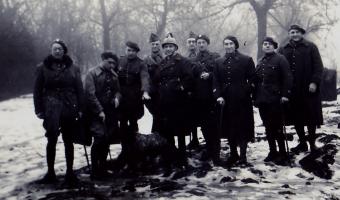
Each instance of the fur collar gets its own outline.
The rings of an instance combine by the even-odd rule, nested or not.
[[[52,55],[48,55],[44,60],[43,62],[46,67],[51,68],[52,64],[56,63],[61,64],[59,63],[64,64],[65,64],[66,68],[70,67],[71,65],[72,67],[73,61],[68,55],[64,55],[62,59],[61,60],[55,59]]]

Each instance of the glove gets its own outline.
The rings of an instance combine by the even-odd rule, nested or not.
[[[144,92],[142,98],[142,99],[147,101],[150,100],[151,100],[151,98],[148,93],[149,92]]]
[[[118,107],[120,103],[118,98],[115,98],[114,101],[115,108],[117,108]]]
[[[209,78],[209,73],[205,72],[203,72],[200,77],[201,79],[206,80]]]
[[[217,103],[221,105],[224,105],[225,101],[223,97],[219,97],[217,100]]]
[[[281,102],[283,104],[289,102],[289,99],[286,97],[281,97],[280,103]]]
[[[315,83],[310,83],[309,86],[309,92],[314,93],[316,92],[317,86]]]
[[[44,113],[41,112],[36,114],[39,119],[44,119],[45,118]]]
[[[99,117],[101,118],[104,123],[105,121],[105,115],[103,111],[99,113]]]

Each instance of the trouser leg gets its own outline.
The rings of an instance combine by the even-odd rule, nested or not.
[[[48,169],[48,173],[51,174],[55,174],[54,166],[55,160],[56,151],[57,137],[47,137],[48,140],[46,148],[46,156]]]
[[[180,160],[180,165],[187,165],[186,149],[185,138],[185,136],[184,135],[180,135],[179,137],[178,135],[178,149]]]
[[[277,141],[279,149],[279,153],[282,155],[286,155],[287,153],[285,143],[285,136],[283,132],[282,128],[277,128]]]
[[[299,137],[299,144],[295,147],[291,149],[291,151],[297,154],[298,153],[303,152],[308,150],[308,147],[306,142],[306,138],[305,134],[304,127],[303,125],[295,125],[295,128],[297,133]]]
[[[71,136],[72,133],[68,132],[66,132],[62,134],[63,141],[64,141],[65,150],[65,154],[67,170],[66,174],[67,173],[73,173],[73,169],[74,153],[74,147],[73,142]]]
[[[129,127],[132,129],[130,130],[136,133],[139,131],[138,125],[137,121],[139,120],[136,119],[129,119]]]
[[[310,145],[311,152],[312,150],[313,152],[316,148],[315,142],[316,140],[316,125],[311,125],[307,126],[307,127],[309,135],[308,138]]]
[[[246,157],[247,147],[247,142],[243,141],[245,142],[241,142],[240,145],[240,159],[244,161],[245,163],[247,159]]]
[[[303,125],[295,125],[295,129],[297,134],[299,138],[299,142],[302,143],[306,143],[306,138],[305,134],[304,127]]]
[[[237,146],[237,145],[236,141],[229,141],[230,151],[230,155],[231,157],[236,156],[238,157]]]

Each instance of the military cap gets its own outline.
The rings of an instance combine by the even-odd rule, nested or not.
[[[159,36],[153,33],[150,34],[149,43],[153,42],[160,41],[160,38],[158,37]]]
[[[300,26],[296,24],[294,24],[290,26],[289,31],[295,29],[293,30],[297,30],[303,34],[307,33],[306,32],[305,29],[304,29]]]
[[[166,37],[163,41],[162,46],[163,49],[165,45],[168,44],[172,44],[176,46],[176,49],[178,49],[178,46],[176,41],[175,38],[174,38],[172,33],[168,33]]]
[[[200,35],[202,34],[198,35],[196,38],[196,42],[198,39],[202,39],[205,40],[209,45],[210,43],[210,38],[209,40],[208,36],[204,35]]]
[[[192,38],[196,39],[197,35],[192,31],[190,31],[188,39],[191,38]]]
[[[126,43],[126,47],[127,46],[133,49],[137,52],[141,51],[140,50],[140,49],[137,43],[135,43],[131,41],[127,41]]]
[[[271,37],[265,37],[262,43],[266,41],[267,42],[271,43],[274,47],[276,50],[278,47],[278,43]]]
[[[223,43],[225,40],[231,40],[235,45],[235,49],[238,49],[239,47],[239,43],[236,37],[234,36],[229,35],[227,36],[223,39]]]

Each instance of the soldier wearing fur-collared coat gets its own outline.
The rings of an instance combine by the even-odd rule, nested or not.
[[[72,184],[78,180],[73,171],[73,164],[74,154],[73,139],[78,130],[76,125],[82,109],[83,87],[79,68],[74,65],[72,60],[67,54],[67,48],[64,42],[58,39],[51,44],[51,55],[50,55],[44,59],[43,63],[38,66],[37,70],[33,96],[36,116],[44,120],[43,125],[46,131],[47,143],[46,152],[48,171],[44,178],[42,179],[42,183],[49,183],[54,182],[57,180],[54,169],[55,156],[58,137],[61,132],[65,148],[66,165],[67,167],[65,181]]]
[[[228,160],[228,164],[235,164],[240,158],[237,152],[237,146],[240,146],[241,161],[246,163],[246,153],[247,143],[253,140],[254,136],[254,123],[250,81],[255,71],[255,66],[252,58],[237,52],[238,44],[237,38],[233,36],[227,36],[223,41],[226,52],[224,56],[216,60],[216,66],[214,70],[213,87],[214,96],[219,104],[224,105],[223,110],[222,132],[221,135],[222,138],[227,138],[231,149],[231,155]]]

